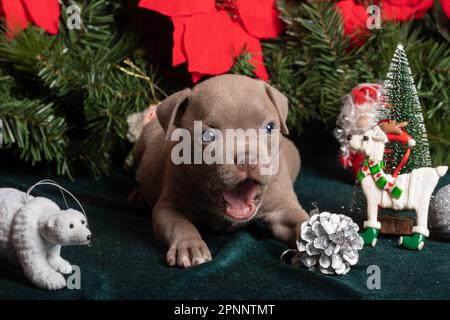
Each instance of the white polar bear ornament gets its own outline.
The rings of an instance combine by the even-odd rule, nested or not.
[[[33,197],[24,192],[10,188],[0,188],[0,247],[6,251],[12,263],[21,266],[26,276],[33,284],[42,289],[55,290],[66,287],[66,281],[62,274],[68,274],[72,272],[72,265],[60,256],[61,246],[86,245],[90,243],[92,236],[87,224],[86,216],[82,213],[72,209],[62,210],[51,200],[41,197]]]

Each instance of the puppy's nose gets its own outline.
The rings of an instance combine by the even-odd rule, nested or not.
[[[257,155],[256,155],[252,153],[245,152],[247,153],[241,153],[236,156],[235,161],[236,166],[240,171],[245,172],[250,172],[254,170],[258,165],[258,162]]]
[[[90,241],[92,239],[92,235],[91,234],[87,236],[87,240]]]
[[[247,172],[253,171],[257,166],[257,164],[243,163],[245,164],[236,164],[237,167],[240,171]]]
[[[346,137],[349,142],[352,138],[352,135],[350,134],[348,135],[346,136],[348,137]]]

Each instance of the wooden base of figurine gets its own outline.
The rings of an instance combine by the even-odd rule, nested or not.
[[[409,235],[413,234],[412,229],[414,225],[414,218],[405,217],[383,216],[379,216],[378,219],[381,224],[380,234],[403,235]]]

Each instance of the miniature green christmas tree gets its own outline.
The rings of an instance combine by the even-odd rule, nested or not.
[[[431,160],[428,140],[421,107],[411,70],[403,46],[399,44],[395,52],[383,85],[390,107],[383,109],[380,115],[385,119],[395,120],[399,123],[406,120],[408,123],[406,130],[411,137],[416,140],[416,145],[411,149],[411,153],[408,160],[400,173],[407,173],[416,168],[427,167],[431,166]],[[391,147],[393,151],[392,158],[393,167],[389,168],[392,170],[400,163],[405,153],[407,145],[398,143],[393,143]]]

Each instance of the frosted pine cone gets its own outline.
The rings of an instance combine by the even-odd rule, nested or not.
[[[350,266],[356,264],[359,258],[359,252],[363,247],[363,240],[358,233],[359,227],[353,222],[351,218],[341,214],[340,215],[327,212],[318,213],[318,209],[316,214],[313,213],[310,219],[302,224],[301,229],[301,237],[297,242],[298,251],[292,259],[292,264],[297,265],[305,266],[310,269],[317,270],[326,274],[345,274],[350,270]]]

